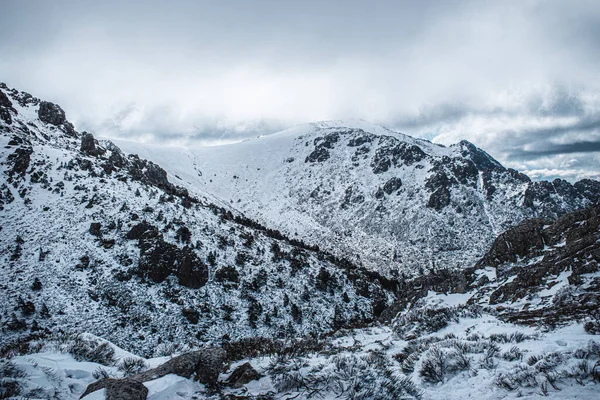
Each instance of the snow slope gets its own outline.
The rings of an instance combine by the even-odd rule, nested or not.
[[[575,187],[564,181],[533,182],[523,174],[503,167],[486,153],[465,141],[447,148],[359,120],[322,122],[303,125],[278,133],[233,144],[211,147],[177,148],[117,142],[124,151],[158,162],[192,192],[205,194],[289,235],[322,246],[339,255],[349,256],[371,269],[394,275],[400,273],[415,274],[431,268],[464,268],[473,265],[483,254],[498,234],[529,217],[554,217],[590,204],[600,197],[600,183],[592,181],[579,182]]]

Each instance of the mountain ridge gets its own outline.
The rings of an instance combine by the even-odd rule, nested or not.
[[[465,141],[446,147],[421,140],[361,121],[352,121],[349,127],[339,127],[345,120],[302,125],[279,133],[231,144],[206,148],[165,149],[149,145],[121,143],[126,152],[142,154],[164,166],[190,190],[208,194],[266,224],[314,243],[329,243],[328,250],[337,254],[352,255],[354,261],[389,275],[395,270],[407,273],[416,273],[423,253],[428,258],[430,268],[435,264],[449,265],[455,259],[462,268],[474,264],[497,235],[516,223],[532,217],[556,217],[599,200],[600,183],[585,179],[573,185],[561,180],[534,182],[524,174],[503,166],[486,152]],[[401,226],[417,222],[425,229],[412,233]],[[424,237],[434,238],[420,245]]]

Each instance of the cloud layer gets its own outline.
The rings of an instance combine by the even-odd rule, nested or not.
[[[325,119],[362,118],[447,144],[467,138],[509,166],[524,170],[537,178],[564,177],[571,180],[588,176],[599,177],[600,109],[600,82],[597,77],[600,53],[600,5],[596,0],[554,1],[322,1],[283,2],[277,1],[159,1],[129,2],[23,1],[6,0],[0,20],[0,81],[61,104],[80,129],[88,129],[100,135],[130,139],[179,143],[227,141],[276,131],[298,123]]]

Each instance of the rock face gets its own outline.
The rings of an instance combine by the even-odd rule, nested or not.
[[[481,260],[477,264],[477,266],[484,266],[484,265],[496,267],[509,262],[516,262],[519,257],[521,258],[530,255],[534,251],[540,252],[545,246],[544,227],[552,223],[552,220],[542,219],[531,219],[501,234],[494,242],[491,248]]]
[[[42,101],[40,104],[38,112],[38,116],[41,121],[45,123],[53,125],[58,126],[62,124],[66,121],[66,117],[65,113],[59,105],[50,102]]]
[[[8,97],[4,92],[0,90],[0,118],[8,125],[12,124],[12,119],[10,111],[16,112],[13,108],[12,103]]]
[[[64,111],[59,105],[50,102],[42,101],[39,103],[38,116],[41,122],[59,127],[68,135],[74,137],[78,136],[75,130],[73,125],[66,119],[66,115]]]
[[[490,250],[478,263],[478,267],[495,267],[499,279],[506,281],[495,288],[489,297],[489,304],[512,303],[535,298],[536,294],[557,285],[565,291],[560,296],[552,298],[552,303],[542,310],[536,310],[529,313],[516,313],[513,320],[532,318],[537,315],[558,319],[562,317],[575,318],[596,309],[600,304],[600,279],[596,276],[600,269],[600,204],[592,207],[564,215],[554,222],[543,220],[530,220],[500,235]]]
[[[254,380],[257,380],[261,378],[261,375],[254,369],[250,363],[247,362],[236,368],[228,378],[226,382],[234,388],[239,388],[248,383]]]
[[[164,281],[172,274],[177,276],[181,285],[191,288],[199,288],[205,285],[208,280],[208,268],[190,247],[186,246],[181,249],[176,245],[165,241],[162,234],[153,226],[144,221],[136,225],[127,233],[126,237],[131,240],[137,239],[140,249],[140,257],[138,267],[138,273],[156,283],[160,283]]]
[[[98,151],[96,147],[94,136],[91,134],[83,131],[82,136],[81,148],[80,150],[85,153],[92,156],[96,156],[98,155]]]

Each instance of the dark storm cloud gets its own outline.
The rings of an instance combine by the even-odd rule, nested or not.
[[[100,135],[137,140],[184,143],[234,140],[272,132],[299,123],[321,119],[362,118],[447,144],[466,139],[485,148],[502,162],[542,175],[552,162],[569,173],[568,179],[599,172],[590,150],[581,154],[579,144],[599,141],[596,123],[600,114],[600,82],[596,77],[600,56],[600,4],[596,0],[552,1],[531,0],[517,1],[438,0],[422,1],[381,0],[377,1],[153,1],[28,1],[4,0],[0,17],[0,81],[61,104],[78,127]]]

